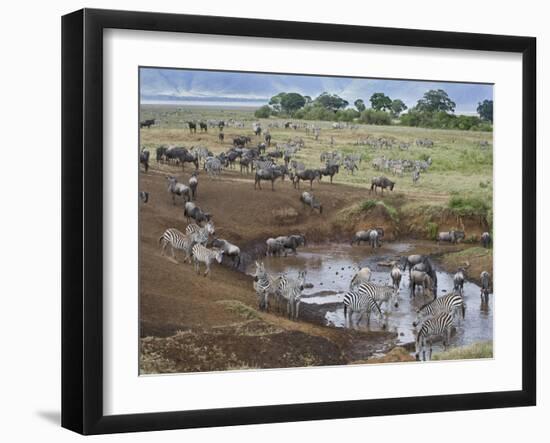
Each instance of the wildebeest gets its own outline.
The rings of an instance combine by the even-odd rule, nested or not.
[[[240,146],[244,147],[245,146],[251,141],[251,138],[247,136],[238,136],[233,138],[233,144],[235,147]]]
[[[281,241],[278,240],[274,238],[268,238],[266,241],[266,254],[267,256],[272,255],[279,255],[285,252],[285,249]]]
[[[259,125],[255,127],[254,130],[255,135],[259,137],[261,134],[262,130],[261,125],[260,127]]]
[[[272,191],[274,191],[274,183],[276,179],[280,177],[284,178],[285,173],[283,169],[272,167],[271,168],[259,169],[256,170],[254,186],[254,190],[258,187],[261,191],[261,181],[271,181],[272,185]]]
[[[143,203],[147,203],[149,199],[149,193],[145,191],[140,191],[139,194],[140,199]]]
[[[320,171],[322,176],[330,176],[330,182],[332,185],[333,180],[333,176],[339,172],[339,165],[337,164],[330,164],[332,165],[328,165]]]
[[[420,172],[418,170],[414,170],[412,174],[412,178],[413,184],[416,184],[418,181],[420,177]]]
[[[196,133],[196,123],[191,121],[188,121],[187,123],[190,133]]]
[[[218,137],[220,143],[223,143],[224,139],[224,134],[223,132],[219,132]]]
[[[211,213],[203,212],[197,205],[192,202],[187,202],[184,207],[184,216],[186,216],[188,222],[191,217],[199,224],[203,222],[207,222],[211,220]]]
[[[202,132],[204,132],[202,131],[207,132],[208,128],[207,123],[202,121],[200,122],[199,123],[200,131]]]
[[[310,206],[312,212],[313,210],[318,209],[320,214],[322,214],[323,210],[322,204],[313,196],[313,194],[304,191],[300,197],[300,200],[303,204],[304,210],[306,206]]]
[[[140,128],[144,128],[145,127],[150,128],[150,126],[155,125],[155,119],[146,119],[148,120],[141,121],[140,124]]]
[[[417,270],[413,270],[410,274],[410,296],[413,297],[415,296],[417,287],[422,287],[422,295],[426,295],[427,291],[429,296],[429,294],[434,294],[434,290],[433,281],[431,277],[425,272]]]
[[[398,292],[400,287],[400,284],[402,276],[401,271],[398,266],[397,263],[394,263],[392,268],[390,272],[390,275],[392,282],[393,287],[396,292]]]
[[[380,187],[382,191],[381,191],[383,195],[383,189],[389,188],[392,192],[394,187],[395,183],[387,178],[383,176],[379,177],[374,177],[371,181],[371,186],[370,191],[371,193],[374,188],[375,195],[378,187]]]
[[[297,252],[297,248],[300,246],[305,246],[306,242],[306,237],[302,234],[293,234],[295,235],[284,236],[280,236],[274,239],[281,244],[283,248],[282,253],[283,251],[286,257],[287,254],[287,250],[291,250],[296,256]]]
[[[481,300],[482,302],[487,303],[488,302],[489,294],[490,276],[488,272],[486,271],[482,271],[480,275],[481,284],[481,288],[480,292]]]
[[[188,203],[191,199],[191,189],[186,185],[182,183],[178,183],[177,179],[172,176],[167,176],[168,186],[168,190],[172,196],[173,204],[175,204],[175,199],[176,195],[187,199]]]
[[[459,268],[457,272],[454,274],[453,279],[453,288],[455,293],[460,295],[463,296],[464,294],[464,280],[465,282],[464,270],[463,268]]]
[[[491,235],[488,233],[490,232],[484,232],[481,236],[481,243],[483,247],[488,248],[492,240]]]
[[[264,134],[264,139],[267,146],[270,147],[271,143],[271,139],[272,137],[268,130],[267,132],[266,130],[265,136]]]
[[[144,167],[145,172],[147,172],[149,167],[149,163],[150,153],[149,151],[144,149],[144,150],[141,151],[140,156],[140,162]]]
[[[378,234],[379,239],[384,237],[384,229],[382,228],[377,227],[377,228],[366,230],[357,231],[354,235],[351,241],[351,245],[352,245],[357,242],[357,245],[360,245],[361,241],[368,242],[370,243],[370,235],[371,231],[375,230]]]
[[[428,256],[421,256],[421,260],[417,263],[410,269],[409,276],[410,276],[412,271],[418,271],[427,273],[431,280],[433,284],[433,294],[435,299],[437,296],[437,290],[438,284],[437,273],[434,266],[432,262]]]
[[[406,271],[407,267],[409,268],[409,274],[411,273],[412,267],[419,263],[421,263],[424,257],[423,255],[415,254],[407,256],[402,256],[400,261],[402,266],[401,270]]]
[[[294,172],[292,180],[295,188],[300,188],[299,184],[300,180],[306,181],[310,181],[310,189],[312,189],[312,182],[316,179],[321,179],[321,174],[320,170],[316,169],[306,169],[306,170]]]
[[[460,240],[464,239],[465,235],[464,231],[454,230],[446,232],[439,232],[436,240],[438,243],[442,241],[446,241],[455,244],[460,242]]]
[[[181,164],[183,170],[185,163],[190,163],[194,164],[196,170],[198,168],[199,164],[197,155],[191,152],[184,147],[171,147],[165,150],[163,156],[169,161],[173,160],[180,164]]]
[[[240,248],[224,239],[214,239],[212,242],[212,247],[217,248],[223,250],[225,256],[232,257],[233,262],[233,266],[238,268],[240,264],[241,256]]]
[[[370,282],[371,278],[371,270],[367,267],[363,267],[355,274],[350,283],[349,290],[353,290],[357,287],[366,282]]]
[[[198,184],[198,177],[197,179],[198,172],[194,171],[191,176],[189,180],[189,186],[191,190],[192,198],[194,201],[196,198],[196,196]]]

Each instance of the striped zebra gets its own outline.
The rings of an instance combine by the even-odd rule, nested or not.
[[[271,275],[266,272],[263,262],[255,261],[256,269],[255,274],[253,274],[254,280],[253,285],[259,300],[259,310],[267,310],[268,306],[268,299],[270,295],[277,295],[279,279],[281,277]]]
[[[393,287],[396,292],[399,292],[401,280],[402,278],[402,274],[400,269],[396,262],[395,262],[390,272],[390,275],[392,282]]]
[[[423,322],[426,318],[434,316],[441,313],[450,313],[455,318],[458,312],[462,315],[462,319],[464,319],[466,306],[462,297],[458,294],[452,293],[436,299],[422,306],[416,310],[416,319],[413,323],[414,328],[415,327]]]
[[[186,228],[186,235],[198,234],[197,239],[202,241],[198,241],[198,242],[205,245],[207,243],[209,235],[215,235],[215,228],[213,222],[209,221],[204,227],[201,227],[197,224],[193,223],[189,224]]]
[[[222,163],[218,158],[214,157],[208,157],[205,163],[204,167],[208,175],[211,177],[220,175],[222,168]]]
[[[186,235],[174,228],[168,228],[159,239],[159,243],[162,247],[161,251],[161,255],[164,256],[165,250],[168,245],[170,245],[172,259],[177,262],[175,255],[175,250],[180,250],[185,253],[185,257],[184,261],[186,262],[190,259],[191,253],[191,249],[195,241],[201,238],[197,235]]]
[[[198,275],[200,272],[200,263],[204,263],[206,267],[204,274],[205,277],[210,274],[210,268],[211,264],[214,259],[217,263],[221,263],[223,258],[223,250],[213,249],[209,249],[202,245],[203,244],[196,243],[192,248],[194,266]]]
[[[432,343],[438,338],[442,338],[445,351],[449,345],[453,322],[453,316],[447,312],[443,312],[433,317],[425,320],[422,324],[417,334],[415,345],[415,354],[416,360],[420,360],[421,351],[424,362],[426,359],[426,346],[429,345],[429,357],[431,360],[432,354]]]
[[[367,325],[370,325],[370,316],[373,311],[377,317],[380,324],[384,330],[387,326],[386,316],[382,312],[376,300],[368,293],[356,291],[348,291],[345,295],[343,300],[344,310],[344,315],[345,319],[351,326],[352,322],[352,314],[359,311],[360,315],[356,323],[358,326],[365,312],[367,315]],[[348,308],[349,310],[349,318],[348,315]]]
[[[255,160],[252,162],[253,168],[253,169],[258,170],[262,169],[267,170],[271,169],[276,164],[271,160]]]
[[[361,283],[356,289],[356,292],[363,294],[367,294],[375,300],[380,307],[384,303],[387,311],[391,310],[392,304],[396,309],[399,305],[398,300],[398,293],[393,286],[382,286],[369,282]]]
[[[300,301],[305,282],[306,275],[306,271],[300,271],[297,278],[293,279],[289,278],[285,275],[279,277],[277,293],[282,300],[286,301],[287,307],[287,312],[289,319],[298,320]]]

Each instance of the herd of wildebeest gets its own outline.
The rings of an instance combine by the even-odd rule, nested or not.
[[[161,256],[170,246],[171,260],[176,261],[176,250],[184,254],[184,262],[192,263],[199,275],[201,266],[205,267],[204,276],[210,275],[213,262],[220,264],[226,256],[236,269],[243,269],[240,247],[226,239],[215,237],[216,231],[212,214],[199,206],[199,174],[201,170],[211,179],[218,179],[223,170],[240,168],[241,174],[254,174],[254,189],[261,190],[261,182],[271,182],[271,189],[275,191],[275,180],[288,177],[293,187],[299,190],[301,181],[309,182],[309,192],[299,193],[299,200],[305,209],[323,214],[322,198],[312,192],[314,182],[330,176],[330,184],[342,168],[352,175],[361,161],[361,154],[344,154],[337,150],[321,152],[321,167],[309,167],[293,157],[306,146],[302,137],[293,136],[280,143],[273,143],[269,128],[278,123],[270,123],[265,131],[258,122],[252,124],[252,134],[233,137],[229,148],[216,155],[205,147],[161,146],[155,149],[156,163],[184,168],[187,162],[195,167],[188,181],[184,184],[173,175],[167,175],[167,195],[175,206],[181,200],[187,225],[184,233],[171,226],[160,235]],[[426,303],[416,310],[417,316],[413,326],[417,328],[416,357],[426,360],[426,349],[431,359],[432,341],[442,339],[444,347],[448,346],[452,330],[465,316],[464,287],[466,268],[459,268],[453,278],[453,287],[447,295],[438,297],[437,274],[429,255],[412,254],[393,262],[389,274],[390,285],[379,285],[371,282],[371,269],[364,267],[354,276],[343,299],[344,313],[347,325],[353,326],[352,314],[357,313],[356,326],[365,315],[369,326],[371,314],[377,318],[381,328],[387,329],[393,307],[398,307],[402,275],[408,268],[410,297],[426,297]],[[293,320],[298,320],[300,303],[304,288],[314,286],[315,282],[306,283],[307,270],[300,270],[296,276],[269,273],[260,257],[256,257],[253,286],[260,310],[284,312]],[[411,171],[413,183],[417,182],[421,174],[429,170],[432,160],[394,160],[381,156],[372,161],[372,168],[402,176],[404,171]],[[296,254],[299,247],[307,245],[305,234],[290,234],[266,239],[264,253],[268,256],[286,257],[289,253]],[[380,247],[385,232],[381,226],[355,232],[351,239],[351,246],[366,242],[374,249]],[[244,122],[207,121],[186,122],[190,132],[217,127],[219,144],[224,144],[224,128],[230,125],[244,129]],[[384,175],[371,178],[370,192],[393,190],[396,183]],[[460,230],[437,233],[437,242],[458,243],[465,239],[465,232]],[[284,127],[297,131],[303,129],[318,139],[321,129],[315,125],[283,122]],[[490,289],[490,275],[486,270],[480,274],[482,303],[488,303]],[[368,138],[357,142],[383,149],[394,144],[394,140],[381,138]],[[139,160],[146,174],[149,170],[151,152],[141,148]],[[492,241],[490,233],[486,232],[481,235],[481,244],[488,249]],[[139,196],[144,205],[152,198],[147,190],[141,190]],[[428,139],[418,139],[416,145],[434,147],[434,142]],[[149,128],[158,122],[154,120],[140,121],[140,128]],[[408,144],[402,142],[396,145],[401,149],[408,149]],[[329,143],[334,146],[334,136]],[[337,129],[345,129],[342,123]]]

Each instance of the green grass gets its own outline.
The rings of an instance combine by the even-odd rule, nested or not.
[[[301,137],[306,146],[294,157],[312,168],[321,167],[320,154],[325,151],[339,150],[344,153],[360,153],[362,160],[357,171],[352,175],[343,170],[334,177],[334,182],[369,188],[373,176],[385,175],[396,183],[395,190],[386,192],[381,200],[390,203],[402,213],[422,207],[433,207],[433,211],[440,211],[445,208],[450,209],[457,215],[479,215],[487,218],[488,224],[492,225],[492,174],[493,168],[492,133],[473,131],[430,129],[400,126],[381,126],[358,124],[356,129],[332,129],[332,122],[295,120],[298,124],[309,123],[321,128],[321,134],[318,140],[301,129],[270,128],[273,143],[286,143],[290,138]],[[160,145],[169,144],[188,146],[204,146],[216,153],[227,150],[233,137],[237,135],[252,135],[252,123],[259,120],[265,130],[270,122],[283,123],[283,118],[256,119],[253,114],[255,109],[222,109],[211,107],[187,107],[172,105],[142,105],[140,119],[156,118],[159,123],[151,128],[141,130],[141,144],[153,150]],[[411,174],[406,172],[402,177],[375,170],[372,166],[372,159],[383,156],[394,159],[426,160],[431,157],[432,164],[428,172],[422,174],[418,183],[413,186]],[[225,144],[220,144],[217,138],[218,128],[209,128],[208,133],[189,134],[185,121],[190,120],[205,120],[209,119],[235,120],[244,122],[244,128],[225,127]],[[407,142],[411,144],[408,150],[394,149],[375,149],[357,142],[368,137],[393,139],[397,142]],[[428,138],[434,141],[434,148],[415,146],[415,139]],[[396,193],[402,193],[403,203],[391,200]],[[480,149],[479,141],[489,141],[489,148]],[[264,140],[260,138],[252,137],[254,144]],[[329,142],[334,138],[334,146]]]
[[[493,358],[493,344],[491,340],[486,342],[480,342],[465,346],[452,348],[446,351],[438,353],[434,353],[432,359],[435,360],[459,360],[470,359]]]

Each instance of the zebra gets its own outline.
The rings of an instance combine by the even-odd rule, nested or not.
[[[480,275],[481,285],[481,289],[480,294],[482,303],[483,302],[488,303],[489,295],[489,282],[490,276],[488,272],[486,271],[482,271]]]
[[[380,247],[379,234],[377,230],[375,229],[371,229],[369,233],[369,242],[372,248]]]
[[[159,239],[159,243],[162,247],[161,252],[161,256],[163,256],[167,245],[170,245],[172,259],[177,263],[175,256],[175,250],[182,250],[185,254],[184,262],[186,262],[190,259],[191,253],[191,249],[195,240],[202,240],[199,236],[191,235],[186,235],[174,228],[168,228]]]
[[[453,279],[453,288],[455,292],[456,293],[462,296],[464,295],[464,279],[465,281],[464,270],[461,268],[454,274]]]
[[[422,323],[427,317],[433,317],[438,314],[446,312],[452,314],[454,318],[459,311],[464,320],[466,306],[462,297],[457,294],[449,294],[436,299],[422,306],[416,310],[416,320],[411,324],[415,327]]]
[[[221,160],[215,157],[208,157],[205,162],[205,163],[204,167],[207,173],[210,177],[213,177],[214,175],[219,176],[221,172],[222,168],[222,164]]]
[[[365,282],[360,284],[358,288],[356,288],[355,292],[367,294],[374,298],[380,307],[384,304],[386,311],[392,310],[391,309],[392,304],[397,309],[399,305],[398,300],[398,293],[394,290],[393,286],[382,286],[375,284],[371,282]]]
[[[178,182],[176,178],[172,176],[167,176],[168,184],[168,190],[172,196],[173,203],[175,206],[175,196],[186,197],[188,202],[191,200],[191,189],[186,185]]]
[[[370,325],[370,316],[373,311],[377,317],[382,329],[386,329],[387,325],[387,321],[378,304],[374,298],[368,293],[352,291],[348,291],[344,296],[343,304],[344,306],[344,316],[346,321],[349,321],[350,327],[352,323],[352,314],[359,311],[360,315],[355,325],[358,326],[364,314],[367,313],[367,325]],[[349,317],[348,314],[348,308],[349,310]]]
[[[446,350],[449,343],[453,325],[453,318],[451,314],[447,312],[443,312],[433,317],[428,319],[423,322],[417,334],[415,345],[415,357],[417,361],[419,361],[421,351],[424,362],[426,359],[426,345],[429,345],[429,357],[431,360],[432,352],[432,342],[438,337],[442,337],[444,349]]]
[[[306,275],[306,270],[299,272],[297,279],[291,279],[286,276],[279,277],[278,288],[278,293],[281,299],[286,300],[288,317],[293,320],[298,320],[299,308],[302,291],[304,287]]]
[[[217,249],[209,249],[201,244],[197,243],[192,248],[193,258],[195,269],[198,275],[200,272],[200,263],[204,263],[206,267],[204,274],[205,277],[210,274],[210,268],[211,264],[214,260],[218,263],[222,262],[224,251]]]
[[[197,236],[196,238],[201,240],[201,244],[206,244],[208,240],[208,235],[215,235],[215,228],[213,222],[209,221],[204,227],[200,227],[200,226],[194,223],[189,224],[186,228],[186,235],[191,235],[196,234]]]
[[[140,200],[144,203],[147,203],[149,199],[149,193],[146,191],[141,191],[139,192],[139,196]]]
[[[400,269],[396,262],[395,262],[390,272],[390,276],[391,278],[394,291],[399,292],[400,285],[402,277],[402,274]]]
[[[258,297],[260,310],[267,310],[268,306],[268,299],[270,295],[277,295],[279,277],[268,274],[265,270],[264,263],[256,261],[255,263],[256,267],[255,273],[253,274],[254,280],[253,286]]]

